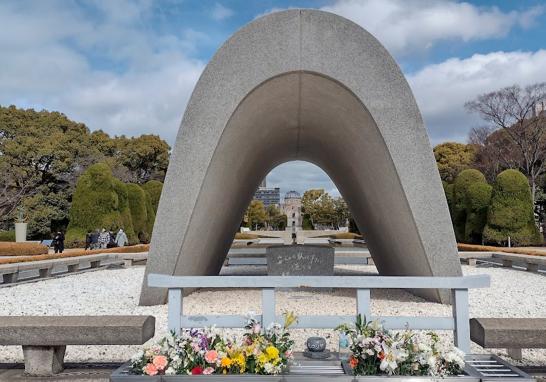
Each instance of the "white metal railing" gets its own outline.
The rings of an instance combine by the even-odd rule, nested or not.
[[[454,277],[371,276],[171,276],[151,273],[148,277],[148,286],[154,287],[168,288],[168,322],[169,330],[179,333],[181,328],[205,327],[214,325],[225,328],[243,328],[247,321],[247,317],[240,315],[183,315],[183,288],[255,288],[262,289],[262,314],[257,316],[265,327],[274,322],[282,322],[282,317],[275,314],[275,288],[335,288],[356,289],[356,315],[312,315],[298,316],[298,323],[293,326],[299,328],[334,328],[340,324],[354,322],[358,313],[370,320],[380,320],[386,329],[445,330],[453,330],[455,345],[467,354],[470,350],[468,289],[488,287],[490,283],[489,275]],[[370,289],[449,289],[452,293],[452,317],[414,317],[372,316],[370,310]]]

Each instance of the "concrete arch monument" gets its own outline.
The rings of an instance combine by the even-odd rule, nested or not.
[[[250,23],[237,32],[219,49],[205,69],[194,90],[185,112],[172,154],[158,211],[146,272],[174,275],[205,275],[218,273],[247,206],[261,180],[273,168],[286,161],[303,160],[314,163],[326,171],[346,199],[359,227],[364,231],[376,266],[382,275],[459,276],[461,271],[447,205],[423,121],[409,86],[393,58],[375,38],[359,26],[337,15],[315,10],[289,10],[267,15]],[[142,306],[165,303],[166,291],[147,287],[145,277],[140,299]],[[426,297],[447,302],[448,296],[439,291],[425,291]]]

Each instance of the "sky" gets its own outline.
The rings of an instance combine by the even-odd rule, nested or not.
[[[267,13],[290,8],[317,8],[335,13],[350,19],[369,31],[390,51],[406,76],[417,100],[433,145],[446,141],[465,142],[470,129],[483,123],[476,117],[465,112],[463,104],[480,94],[515,84],[523,86],[546,81],[546,2],[535,0],[507,1],[391,0],[262,0],[258,1],[228,0],[1,0],[0,8],[0,105],[61,111],[73,120],[84,123],[92,130],[102,129],[112,135],[154,133],[173,144],[186,104],[203,69],[214,53],[228,37],[244,25]],[[267,178],[268,186],[280,186],[283,193],[293,189],[301,192],[309,188],[322,188],[338,196],[337,190],[325,173],[316,166],[303,162],[289,162],[274,169]]]

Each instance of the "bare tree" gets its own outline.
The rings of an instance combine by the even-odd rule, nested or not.
[[[530,180],[533,202],[535,198],[537,177],[546,172],[546,117],[542,114],[536,115],[536,105],[543,103],[546,99],[546,83],[540,83],[523,88],[516,85],[478,96],[475,100],[465,104],[467,110],[477,113],[495,129],[502,129],[514,144],[513,148],[517,150],[521,160],[519,166],[521,171],[525,173]],[[480,139],[475,134],[472,139]]]

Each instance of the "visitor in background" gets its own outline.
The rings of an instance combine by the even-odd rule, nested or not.
[[[116,236],[116,237],[115,241],[118,246],[121,247],[125,246],[128,240],[125,232],[120,228]]]
[[[91,233],[91,243],[90,248],[92,249],[96,249],[100,246],[98,245],[99,233],[99,229],[96,229],[95,231]]]
[[[100,234],[98,239],[99,247],[102,249],[106,249],[108,244],[110,240],[110,235],[108,231],[107,231],[103,228],[101,233]]]
[[[64,234],[60,231],[55,234],[53,241],[54,253],[63,253],[64,249]]]
[[[107,248],[113,248],[117,247],[116,241],[115,240],[115,236],[113,232],[114,231],[109,231],[109,241],[107,245]]]
[[[91,230],[88,230],[88,231],[85,238],[85,250],[92,249],[92,234]]]

